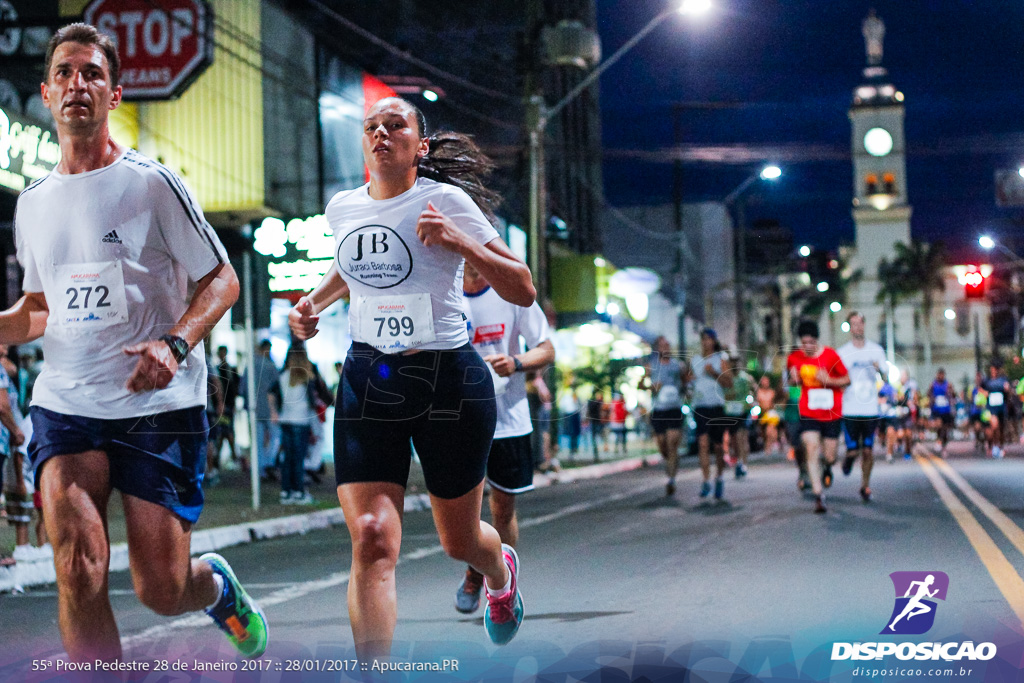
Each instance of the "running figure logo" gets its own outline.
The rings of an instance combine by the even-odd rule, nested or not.
[[[894,608],[886,627],[879,633],[886,634],[919,635],[927,632],[933,625],[936,614],[937,603],[932,599],[945,600],[950,580],[945,573],[937,571],[919,572],[905,571],[889,574],[894,586],[896,598]]]

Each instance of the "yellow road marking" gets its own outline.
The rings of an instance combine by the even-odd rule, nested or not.
[[[915,454],[915,459],[963,531],[1010,607],[1024,628],[1024,582],[999,548],[977,520],[953,492],[934,466],[927,459]]]
[[[953,468],[946,461],[931,455],[930,459],[954,485],[992,521],[1022,555],[1024,555],[1024,531],[997,507],[985,498],[976,490]]]

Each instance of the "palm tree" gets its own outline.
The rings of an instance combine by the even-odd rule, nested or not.
[[[884,304],[885,310],[886,334],[886,348],[888,360],[891,365],[895,362],[895,339],[894,322],[895,310],[898,304],[910,296],[910,290],[904,262],[897,257],[891,261],[885,258],[881,259],[878,266],[878,274],[879,288],[876,298],[876,302]],[[905,245],[897,244],[899,248]]]
[[[843,307],[847,305],[850,292],[857,283],[862,279],[863,273],[861,269],[851,270],[846,259],[842,254],[836,258],[838,275],[831,283],[828,290],[822,292],[817,289],[817,283],[812,281],[805,287],[796,290],[789,295],[789,302],[794,305],[794,319],[805,318],[818,319],[831,302],[839,302]],[[835,315],[830,310],[830,323],[831,341],[835,343]]]
[[[937,296],[945,291],[944,272],[947,262],[947,254],[945,246],[941,241],[931,244],[912,239],[910,245],[896,244],[896,261],[901,264],[901,270],[906,279],[904,287],[910,297],[920,295],[924,332],[924,351],[925,377],[930,377],[932,370],[932,348],[931,327],[933,310]]]
[[[930,376],[932,368],[932,349],[931,324],[936,295],[944,291],[944,270],[946,266],[946,249],[942,242],[931,244],[912,239],[911,244],[896,243],[895,248],[896,254],[891,262],[884,258],[879,264],[878,277],[880,284],[877,300],[886,304],[886,331],[889,360],[893,361],[894,334],[893,329],[894,311],[899,302],[920,296],[924,331],[924,359],[926,376]]]

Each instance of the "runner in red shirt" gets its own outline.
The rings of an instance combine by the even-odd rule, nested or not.
[[[832,466],[836,460],[842,413],[842,389],[851,383],[846,369],[835,349],[819,345],[819,327],[814,321],[804,320],[798,326],[797,331],[800,347],[789,355],[786,363],[791,383],[802,387],[799,405],[801,440],[806,450],[808,470],[815,498],[815,513],[826,513],[822,489],[832,486]],[[823,473],[818,477],[822,447],[824,447],[825,464]]]

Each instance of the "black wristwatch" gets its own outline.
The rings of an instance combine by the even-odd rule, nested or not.
[[[514,372],[523,372],[523,364],[518,357],[512,356],[512,358],[514,365]]]
[[[180,337],[172,335],[162,335],[159,339],[168,345],[177,363],[181,364],[187,357],[190,351],[190,347],[187,341]]]

